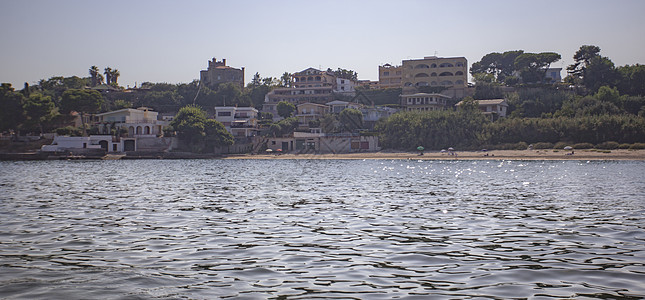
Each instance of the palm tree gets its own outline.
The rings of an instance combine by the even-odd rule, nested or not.
[[[109,85],[112,83],[112,69],[109,67],[108,67],[104,69],[104,73],[106,78],[106,84]]]
[[[89,70],[89,73],[91,78],[91,82],[92,86],[96,86],[99,82],[99,80],[98,80],[100,75],[98,67],[94,66],[91,66]],[[101,80],[102,82],[102,79]]]
[[[292,74],[291,74],[287,72],[284,72],[280,79],[282,88],[283,87],[290,87],[292,83]]]
[[[120,72],[116,69],[115,68],[112,72],[111,77],[113,85],[118,85],[117,80],[118,82],[118,77],[120,76]]]

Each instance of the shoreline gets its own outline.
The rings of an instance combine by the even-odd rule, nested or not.
[[[327,159],[345,159],[349,160],[366,159],[385,159],[416,160],[645,160],[645,150],[628,150],[622,149],[612,150],[607,153],[602,150],[575,150],[575,154],[570,154],[572,151],[547,149],[545,150],[493,150],[485,152],[479,151],[455,151],[456,156],[436,151],[424,152],[423,156],[413,152],[388,152],[384,151],[334,154],[246,154],[226,155],[221,159],[318,159],[322,160]]]
[[[115,154],[108,154],[103,156],[65,155],[44,155],[40,153],[0,153],[0,161],[56,160],[121,160],[144,159],[218,159],[231,160],[240,159],[263,160],[305,160],[309,159],[320,160],[361,160],[372,159],[395,160],[530,160],[593,160],[597,161],[604,160],[610,161],[631,160],[645,160],[645,149],[631,150],[624,149],[608,150],[597,150],[593,149],[575,150],[575,154],[568,150],[560,150],[547,149],[543,150],[492,150],[484,152],[480,151],[454,151],[454,154],[436,151],[429,151],[420,156],[418,152],[409,152],[387,151],[348,153],[335,154],[331,153],[317,154],[291,154],[287,153],[257,154],[230,154],[226,155],[196,154],[184,152],[152,153],[139,153],[135,155]]]

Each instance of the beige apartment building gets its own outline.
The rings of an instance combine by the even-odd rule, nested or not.
[[[379,88],[398,88],[402,86],[402,73],[403,69],[402,66],[393,66],[389,64],[384,65],[379,67]]]
[[[420,59],[402,60],[402,82],[404,87],[419,87],[421,86],[463,88],[467,87],[468,72],[467,71],[467,59],[464,57],[447,57],[447,58],[431,56]]]

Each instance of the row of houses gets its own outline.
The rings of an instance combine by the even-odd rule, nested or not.
[[[379,67],[379,82],[361,81],[338,77],[332,70],[322,71],[311,67],[292,74],[292,81],[289,87],[276,88],[269,92],[260,111],[252,107],[215,107],[215,118],[236,138],[236,146],[226,152],[243,152],[255,149],[261,144],[272,150],[288,152],[293,151],[339,152],[374,151],[378,149],[378,140],[374,137],[362,136],[356,133],[333,134],[322,132],[321,128],[311,125],[328,114],[337,114],[348,108],[356,109],[362,112],[365,128],[370,130],[379,119],[388,117],[400,109],[404,110],[428,111],[449,109],[449,103],[468,95],[467,72],[467,61],[465,57],[452,57],[444,58],[432,56],[421,59],[403,60],[401,66],[384,65]],[[97,126],[99,134],[83,138],[57,137],[52,145],[43,146],[43,151],[57,151],[74,148],[112,152],[145,151],[171,151],[177,144],[163,135],[163,128],[168,125],[172,117],[162,116],[148,108],[142,107],[137,109],[124,109],[95,115],[90,121]],[[281,119],[277,111],[277,104],[282,101],[293,103],[296,107],[294,114],[299,123],[298,131],[287,137],[260,138],[259,112],[272,113],[274,122]],[[226,65],[226,59],[219,61],[213,57],[207,69],[200,72],[200,84],[209,85],[232,82],[244,87],[244,68],[234,68]],[[401,88],[403,92],[399,97],[399,108],[373,106],[356,87],[361,85],[376,88]],[[478,100],[480,110],[492,118],[505,117],[508,106],[503,99]],[[419,93],[420,87],[441,87],[442,93]],[[352,102],[337,100],[339,94],[343,98],[351,98]]]

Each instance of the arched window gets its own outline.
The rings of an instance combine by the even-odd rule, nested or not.
[[[131,125],[128,129],[128,133],[129,137],[132,137],[134,135],[135,131],[134,127],[132,126]]]
[[[437,75],[436,71],[435,73],[434,71],[431,75],[432,77],[436,77]]]
[[[422,81],[418,82],[417,81],[416,86],[427,86],[429,85],[428,82]]]
[[[436,68],[437,66],[434,62],[432,65],[431,63],[431,68]]]
[[[406,86],[412,86],[412,83],[411,82],[407,82],[403,85]]]
[[[457,62],[456,65],[458,67],[463,67],[464,66],[463,62]]]
[[[463,75],[463,72],[462,71],[458,71],[454,74],[457,76]]]
[[[414,67],[416,69],[420,69],[429,68],[429,66],[425,64],[419,64]]]
[[[447,81],[443,81],[442,80],[441,85],[453,85],[452,81],[446,80]]]
[[[453,76],[453,73],[449,72],[443,72],[438,76]]]
[[[151,131],[149,126],[145,126],[145,130],[144,131],[146,135],[147,135],[151,134],[150,130]]]
[[[452,67],[454,66],[450,63],[443,63],[439,66],[442,68],[447,67]]]
[[[415,78],[425,77],[429,77],[429,75],[425,73],[419,73],[415,75]]]
[[[315,80],[316,78],[316,81],[321,81],[321,77],[320,76],[316,76]]]
[[[137,126],[136,129],[136,133],[137,135],[142,134],[142,128],[141,126]]]
[[[307,81],[313,81],[313,77],[309,77],[308,76]]]

